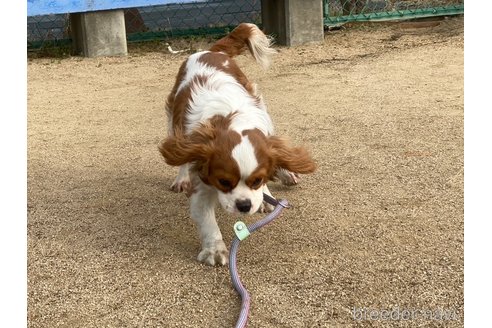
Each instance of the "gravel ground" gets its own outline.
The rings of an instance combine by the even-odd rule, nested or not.
[[[273,182],[270,188],[275,197],[287,199],[294,206],[269,225],[241,244],[238,263],[241,277],[253,298],[249,327],[463,327],[463,222],[463,132],[464,50],[463,17],[420,24],[355,25],[339,31],[326,32],[324,43],[288,48],[281,47],[270,70],[263,72],[248,55],[238,57],[238,62],[250,79],[258,83],[279,133],[309,147],[320,168],[315,174],[304,176],[300,185],[288,188]],[[187,197],[167,190],[178,170],[165,164],[156,147],[166,132],[165,99],[173,84],[179,65],[188,56],[132,46],[129,56],[122,58],[56,58],[29,59],[28,67],[28,327],[233,327],[239,311],[239,299],[232,287],[227,268],[204,266],[196,261],[199,245],[198,234],[188,214]],[[219,210],[217,215],[227,245],[233,237],[232,226],[236,219]],[[194,40],[193,48],[206,48],[207,41]],[[172,44],[176,50],[185,45],[183,41]]]

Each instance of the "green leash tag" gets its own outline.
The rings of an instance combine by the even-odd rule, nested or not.
[[[250,232],[247,227],[245,223],[241,221],[237,221],[234,225],[234,231],[239,240],[241,241],[243,240],[250,235]]]

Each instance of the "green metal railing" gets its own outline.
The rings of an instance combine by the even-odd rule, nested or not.
[[[464,14],[464,0],[323,0],[323,14],[325,26],[335,26],[349,22],[362,22],[392,20],[411,19],[428,17]]]

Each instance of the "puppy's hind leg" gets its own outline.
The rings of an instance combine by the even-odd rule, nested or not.
[[[291,172],[285,169],[281,168],[278,168],[275,174],[275,177],[279,179],[284,185],[289,186],[295,185],[299,183],[300,178],[299,174]]]

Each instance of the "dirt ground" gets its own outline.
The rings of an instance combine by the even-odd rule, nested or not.
[[[453,18],[435,24],[356,26],[325,33],[325,43],[287,48],[281,47],[270,70],[263,72],[247,54],[237,60],[251,80],[258,82],[276,126],[277,134],[288,136],[296,143],[307,145],[320,167],[315,174],[304,176],[299,186],[287,187],[272,182],[271,190],[275,197],[288,199],[293,206],[273,223],[241,243],[238,262],[241,277],[252,296],[250,327],[462,327],[463,323],[463,228],[463,137],[464,45],[463,18]],[[167,131],[163,104],[186,53],[178,55],[132,47],[129,57],[88,59],[79,57],[30,59],[28,63],[28,318],[30,327],[232,327],[238,317],[240,301],[231,284],[227,267],[206,267],[195,260],[200,247],[196,229],[189,217],[186,196],[168,191],[177,170],[165,164],[156,147]],[[218,216],[226,244],[230,244],[236,218],[219,211]],[[206,48],[206,42],[194,40],[196,48]]]

